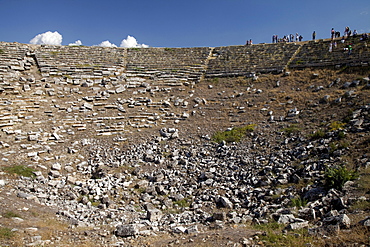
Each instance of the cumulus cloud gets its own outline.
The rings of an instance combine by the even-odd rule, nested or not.
[[[123,39],[120,45],[120,47],[129,48],[146,48],[150,46],[143,44],[138,44],[137,40],[132,36],[128,35],[126,39]]]
[[[107,40],[108,41],[104,41],[102,42],[97,46],[104,47],[117,47],[115,44],[111,43]]]
[[[81,46],[82,44],[83,43],[79,40],[75,41],[74,43],[70,43],[69,46]]]
[[[61,45],[62,41],[62,35],[60,35],[56,30],[55,32],[47,31],[47,32],[40,34],[36,35],[33,39],[30,40],[30,44],[40,44],[57,45]]]

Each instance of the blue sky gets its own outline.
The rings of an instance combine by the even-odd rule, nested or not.
[[[121,42],[130,35],[135,38],[138,44],[145,44],[151,47],[212,47],[245,44],[246,40],[252,39],[254,43],[270,43],[272,34],[282,36],[292,33],[298,33],[302,35],[304,40],[311,39],[312,33],[315,29],[318,38],[328,38],[332,27],[343,33],[345,25],[360,32],[370,32],[370,0],[261,0],[255,1],[243,0],[129,0],[25,0],[0,0],[1,16],[0,41],[27,43],[37,35],[47,32],[58,32],[62,37],[62,46],[80,40],[83,45],[90,46],[97,45],[104,41],[120,46]]]

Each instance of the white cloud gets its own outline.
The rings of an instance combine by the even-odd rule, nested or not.
[[[82,44],[83,43],[79,40],[75,41],[74,43],[70,43],[69,46],[81,46]]]
[[[129,48],[146,48],[150,46],[143,44],[138,44],[136,39],[132,36],[128,35],[126,39],[123,39],[120,45],[120,47]]]
[[[105,47],[118,47],[116,45],[111,43],[107,40],[108,41],[104,41],[102,42],[98,45],[96,46]]]
[[[40,34],[37,35],[32,39],[30,41],[31,44],[40,44],[57,45],[61,45],[62,41],[62,35],[60,35],[56,30],[55,32],[47,31],[47,32]]]

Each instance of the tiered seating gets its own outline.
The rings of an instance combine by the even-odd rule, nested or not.
[[[133,76],[144,77],[154,79],[156,80],[157,85],[165,85],[174,86],[181,85],[185,82],[198,82],[205,71],[205,64],[209,55],[210,48],[144,48],[140,49],[135,48],[131,49],[128,49],[127,56],[127,72]]]
[[[206,73],[206,77],[214,77],[233,76],[246,75],[257,72],[263,73],[270,72],[280,72],[286,67],[290,59],[300,46],[294,43],[283,43],[279,44],[265,44],[242,46],[218,47],[213,50],[212,59],[210,59]]]
[[[74,79],[99,78],[116,75],[122,73],[125,61],[125,55],[126,49],[97,47],[61,46],[46,46],[42,45],[36,51],[36,56],[39,68],[44,76],[62,76],[62,75],[70,77]]]
[[[341,65],[354,66],[369,65],[370,57],[370,53],[365,42],[359,40],[361,37],[349,37],[343,44],[339,38],[334,41],[328,40],[320,40],[317,42],[312,41],[307,43],[303,45],[301,49],[294,58],[288,67],[293,68],[318,67],[331,66]],[[352,42],[353,51],[349,56],[348,50],[345,50],[346,46]],[[329,48],[332,42],[332,50],[330,53]],[[336,42],[337,46],[334,46],[334,42]]]
[[[26,70],[30,68],[30,64],[29,64],[27,59],[24,58],[26,57],[28,50],[28,46],[26,45],[21,44],[17,43],[10,43],[0,42],[0,79],[4,80],[4,79],[12,77],[12,72],[18,71],[22,71]]]

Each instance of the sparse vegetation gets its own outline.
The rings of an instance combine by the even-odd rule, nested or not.
[[[302,207],[306,206],[307,202],[308,203],[307,199],[301,198],[303,197],[297,196],[299,197],[293,198],[291,199],[291,203],[293,207]]]
[[[20,176],[27,177],[32,177],[36,176],[34,174],[35,170],[32,168],[22,165],[14,165],[16,166],[11,166],[5,167],[4,166],[3,171],[10,174],[16,174]]]
[[[0,227],[0,239],[9,239],[13,238],[15,234],[10,228],[4,227]]]
[[[325,136],[325,132],[322,130],[320,129],[318,130],[313,133],[309,135],[310,139],[315,140],[322,138],[326,137]]]
[[[296,134],[294,133],[298,133],[302,130],[301,129],[297,124],[293,124],[287,127],[282,129],[281,131],[285,133],[287,135]]]
[[[353,204],[352,204],[350,208],[352,211],[361,210],[370,210],[370,201],[364,200],[359,200],[357,201]]]
[[[243,137],[247,134],[245,133],[251,132],[254,130],[255,126],[254,124],[251,124],[246,126],[240,127],[236,127],[230,130],[216,132],[213,136],[212,139],[214,142],[220,143],[223,141],[228,142],[226,143],[235,142],[240,142]]]
[[[185,198],[174,202],[173,204],[179,206],[177,207],[184,208],[189,207],[191,203],[190,202],[187,198]]]
[[[20,219],[20,215],[16,213],[15,213],[12,211],[8,211],[4,213],[3,217],[8,218],[19,217]]]
[[[368,167],[360,171],[358,183],[359,189],[364,195],[368,193],[370,193],[370,167]]]
[[[315,239],[309,235],[307,229],[303,229],[291,231],[287,233],[282,233],[282,231],[285,227],[285,226],[276,222],[258,225],[254,225],[254,228],[258,230],[265,231],[266,234],[259,235],[260,240],[264,242],[264,246],[279,246],[284,247],[288,246],[297,247],[304,247],[309,245],[313,243]]]
[[[340,121],[335,121],[329,124],[329,129],[330,131],[343,130],[345,125],[346,125],[346,124]]]
[[[49,53],[53,56],[55,56],[61,53],[62,52],[56,51],[50,51]]]

